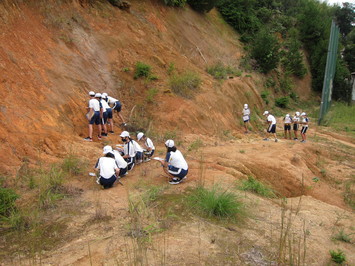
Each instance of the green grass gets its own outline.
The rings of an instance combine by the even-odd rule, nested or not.
[[[142,62],[137,62],[135,66],[134,80],[135,79],[137,79],[141,77],[145,77],[148,78],[151,74],[151,66],[148,65]]]
[[[344,103],[338,102],[334,102],[331,106],[329,111],[327,115],[325,116],[323,124],[325,126],[331,127],[339,131],[345,131],[350,133],[355,136],[355,105],[350,106]]]
[[[188,147],[188,151],[192,151],[200,149],[203,145],[203,141],[202,140],[198,138],[199,139],[197,139],[191,143]]]
[[[187,98],[192,98],[194,91],[196,91],[200,85],[201,84],[201,80],[200,76],[196,73],[194,72],[188,71],[184,73],[179,75],[175,75],[171,77],[169,83],[172,91],[176,94],[182,97]]]
[[[220,80],[225,79],[230,75],[232,76],[236,76],[240,77],[242,74],[243,73],[239,70],[233,67],[227,65],[227,66],[220,62],[217,63],[206,68],[206,71],[216,79]]]
[[[349,234],[345,233],[343,229],[342,229],[335,235],[334,235],[332,239],[348,243],[351,243],[351,239],[352,240],[350,236],[352,234]]]
[[[189,193],[187,197],[187,201],[192,210],[198,214],[204,217],[222,219],[226,219],[235,220],[238,214],[243,214],[244,210],[244,204],[238,200],[237,196],[233,193],[227,190],[225,190],[217,186],[215,186],[209,189],[200,186],[194,189]]]
[[[86,162],[85,162],[81,159],[75,155],[70,153],[63,161],[61,165],[61,169],[66,173],[76,176],[82,174],[86,169]]]
[[[260,195],[264,197],[271,198],[275,198],[276,196],[274,191],[270,188],[261,182],[250,176],[249,175],[247,180],[243,180],[238,186],[238,189],[245,191],[250,191],[256,194]]]
[[[155,97],[158,93],[159,92],[158,89],[154,88],[150,88],[147,92],[146,101],[149,103],[154,103],[154,99]]]
[[[20,196],[16,194],[15,191],[9,188],[0,188],[0,219],[4,217],[9,217],[11,213],[13,213],[16,209],[15,202],[19,197]]]
[[[332,261],[337,262],[335,263],[341,264],[346,261],[346,257],[344,253],[339,248],[337,251],[331,250],[329,251],[331,256]]]

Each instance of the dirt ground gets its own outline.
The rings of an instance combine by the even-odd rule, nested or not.
[[[342,249],[346,255],[348,265],[355,265],[354,239],[350,244],[333,239],[342,230],[349,235],[354,233],[354,211],[344,202],[345,184],[354,177],[354,139],[311,124],[307,144],[280,138],[279,143],[262,141],[261,112],[268,108],[260,97],[266,78],[257,72],[244,70],[241,76],[218,82],[205,72],[206,66],[219,61],[238,67],[245,53],[236,33],[223,22],[215,10],[205,15],[198,14],[188,8],[180,9],[167,8],[159,1],[132,1],[130,13],[105,5],[92,7],[80,5],[77,0],[60,5],[54,1],[31,1],[27,4],[9,4],[9,0],[0,3],[0,96],[3,100],[0,104],[0,174],[11,185],[25,161],[32,167],[57,162],[72,154],[89,162],[88,173],[101,153],[103,145],[119,143],[120,121],[115,117],[115,134],[100,142],[96,139],[91,143],[81,140],[88,134],[85,116],[88,90],[105,91],[123,101],[123,115],[131,122],[149,132],[157,148],[157,156],[164,157],[163,141],[168,137],[174,138],[189,163],[189,176],[185,182],[177,186],[169,186],[158,163],[153,161],[139,165],[122,180],[124,186],[118,185],[108,190],[102,190],[86,172],[67,181],[65,185],[78,192],[60,201],[57,207],[48,210],[46,222],[61,225],[58,235],[52,235],[57,242],[50,248],[37,244],[29,244],[30,248],[23,248],[23,244],[1,239],[0,265],[234,265],[277,265],[279,256],[309,265],[327,265],[330,261],[329,250]],[[215,184],[238,194],[247,207],[247,215],[239,222],[223,222],[206,219],[188,211],[181,202],[190,189],[200,185],[210,188]],[[177,74],[187,70],[197,72],[203,81],[200,89],[191,100],[174,95],[169,88],[170,70]],[[268,199],[237,189],[237,182],[251,176],[273,188],[278,198]],[[137,60],[151,65],[157,81],[134,79],[134,67]],[[240,122],[240,110],[247,101],[254,115],[251,134],[244,134]],[[310,75],[296,82],[296,91],[301,100],[310,100]],[[158,188],[160,192],[158,199],[142,204],[142,197],[153,188]],[[156,88],[158,92],[152,101],[147,100],[148,90]],[[27,200],[25,191],[21,202]]]

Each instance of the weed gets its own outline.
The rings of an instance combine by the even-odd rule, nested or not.
[[[337,262],[335,263],[341,264],[346,261],[346,257],[344,253],[339,248],[337,251],[331,250],[329,251],[331,256],[332,261]]]
[[[163,191],[165,188],[166,187],[158,186],[150,186],[145,192],[142,196],[142,199],[145,204],[148,205],[153,202],[157,200],[159,196]]]
[[[179,75],[175,75],[170,78],[170,86],[173,92],[178,95],[187,98],[192,98],[193,92],[197,90],[201,82],[201,78],[198,74],[194,72],[189,71]]]
[[[283,108],[287,108],[287,107],[289,103],[289,97],[285,96],[287,97],[283,97],[277,98],[275,100],[275,105],[278,107]]]
[[[163,138],[164,140],[171,139],[175,140],[177,138],[177,134],[176,130],[172,131],[166,131],[164,134]]]
[[[336,235],[332,237],[332,239],[348,243],[351,243],[351,239],[350,235],[352,234],[346,234],[342,228]]]
[[[268,78],[265,83],[264,86],[266,88],[274,88],[276,85],[276,81],[272,78]]]
[[[239,201],[235,194],[226,190],[224,190],[219,187],[215,186],[211,189],[207,189],[201,186],[192,190],[187,196],[188,202],[192,208],[194,210],[198,213],[203,216],[207,216],[208,218],[227,219],[235,220],[237,215],[243,213],[244,206],[242,202]]]
[[[245,153],[245,150],[239,150],[240,153],[243,154]]]
[[[228,75],[242,76],[242,72],[230,66],[225,66],[223,63],[219,62],[215,64],[208,67],[207,67],[206,71],[216,79],[220,80],[225,79],[226,79]]]
[[[249,175],[247,180],[243,180],[239,186],[237,187],[241,190],[246,191],[250,191],[252,192],[268,198],[275,198],[276,196],[273,190],[261,182],[257,180],[254,177],[250,176]]]
[[[4,217],[8,217],[16,210],[15,201],[20,197],[12,189],[8,188],[0,188],[0,218]]]
[[[335,102],[337,103],[332,104],[329,111],[325,117],[323,123],[323,125],[331,127],[338,131],[341,131],[346,130],[344,131],[349,132],[354,135],[355,135],[355,116],[353,115],[355,112],[355,105],[350,106],[344,103],[339,102]]]
[[[128,73],[126,72],[130,72],[130,68],[126,67],[125,66],[122,70],[122,71]]]
[[[196,151],[202,147],[203,145],[203,144],[202,140],[198,138],[199,139],[197,139],[191,143],[188,147],[188,151],[192,151],[196,150]]]
[[[135,70],[134,79],[137,79],[141,77],[145,77],[148,78],[151,74],[151,66],[150,66],[146,64],[141,62],[137,62],[135,66]]]
[[[170,63],[167,71],[169,76],[173,74],[175,70],[175,64],[174,63]]]
[[[149,103],[153,103],[154,101],[155,96],[158,94],[158,89],[154,88],[150,88],[147,92],[146,101]]]
[[[159,77],[158,76],[154,74],[151,74],[146,78],[150,81],[155,81],[159,79]]]
[[[351,179],[346,182],[345,183],[345,191],[343,197],[344,195],[344,200],[354,211],[355,209],[355,176],[352,176]]]
[[[71,153],[63,160],[62,166],[61,164],[61,169],[66,173],[77,176],[78,175],[82,174],[85,170],[85,163],[79,158],[75,155]]]
[[[264,101],[267,106],[269,104],[269,100],[268,97],[270,93],[268,92],[270,91],[262,91],[261,93],[261,97]]]

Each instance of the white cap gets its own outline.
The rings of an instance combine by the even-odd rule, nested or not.
[[[101,98],[101,93],[96,93],[95,96],[97,98]]]
[[[89,94],[91,96],[95,96],[95,92],[94,91],[90,91]]]
[[[270,113],[268,111],[264,111],[263,115],[268,115]]]
[[[295,114],[296,116],[300,116],[300,112],[297,111]]]
[[[109,95],[106,93],[102,93],[102,97],[105,98]]]
[[[303,112],[302,111],[301,116],[306,116],[306,114],[307,113]]]
[[[144,133],[140,132],[137,134],[137,138],[139,142],[140,140],[144,135]]]
[[[166,141],[165,144],[166,146],[170,148],[174,147],[174,145],[175,145],[173,140],[170,139]]]
[[[286,117],[290,117],[290,115],[288,114],[286,114]]]
[[[110,152],[112,153],[113,151],[112,147],[108,145],[104,147],[103,150],[103,154],[106,154]]]
[[[244,107],[245,109],[248,108],[248,104],[244,104]]]
[[[128,131],[123,131],[120,135],[120,137],[129,137],[130,135]]]

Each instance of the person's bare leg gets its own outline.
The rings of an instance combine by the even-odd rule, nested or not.
[[[98,127],[99,134],[97,135],[101,137],[102,128],[100,123],[98,126]]]
[[[93,132],[93,125],[91,124],[89,124],[89,137],[92,138]]]
[[[111,130],[109,131],[114,131],[113,128],[113,119],[108,119],[109,125],[110,123],[110,128]]]
[[[118,112],[118,115],[122,121],[122,123],[125,123],[125,121],[121,113],[122,112]]]

